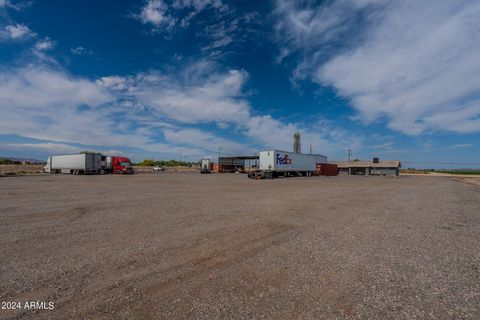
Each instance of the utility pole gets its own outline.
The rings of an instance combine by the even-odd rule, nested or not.
[[[312,144],[310,144],[310,156],[312,153]]]
[[[352,153],[351,149],[348,149],[348,161],[352,160],[351,159]]]
[[[219,174],[220,172],[220,156],[221,148],[219,145],[218,152],[218,165],[217,163],[218,169]]]

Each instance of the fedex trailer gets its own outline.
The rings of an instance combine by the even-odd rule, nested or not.
[[[249,174],[249,177],[254,178],[271,178],[279,176],[308,176],[316,174],[317,163],[327,163],[327,156],[316,154],[302,154],[277,150],[271,150],[269,151],[261,151],[259,154],[259,167],[257,171]]]

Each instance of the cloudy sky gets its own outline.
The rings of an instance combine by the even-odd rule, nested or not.
[[[247,154],[268,148],[291,150],[293,132],[302,132],[303,150],[326,154],[331,159],[345,159],[350,148],[355,158],[379,157],[416,162],[479,162],[480,149],[480,1],[408,0],[252,1],[196,0],[101,1],[30,1],[0,0],[0,155],[43,159],[50,154],[73,153],[83,150],[96,150],[112,154],[124,154],[137,161],[146,158],[177,159],[182,155],[193,162],[204,156],[224,155]]]

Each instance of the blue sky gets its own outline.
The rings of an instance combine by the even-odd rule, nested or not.
[[[137,161],[146,158],[177,159],[182,155],[193,162],[205,156],[225,155],[246,154],[273,148],[291,150],[294,131],[301,131],[304,152],[312,145],[314,152],[325,154],[331,159],[345,159],[349,148],[355,158],[378,157],[416,162],[477,162],[480,155],[480,3],[473,1],[392,1],[370,0],[292,1],[155,0],[141,1],[30,1],[0,0],[0,155],[45,159],[48,155],[89,150],[126,155]]]

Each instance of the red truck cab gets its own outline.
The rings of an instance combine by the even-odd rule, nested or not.
[[[112,158],[112,169],[113,173],[128,174],[133,174],[134,172],[133,168],[129,159],[125,157],[115,156],[113,157]]]

